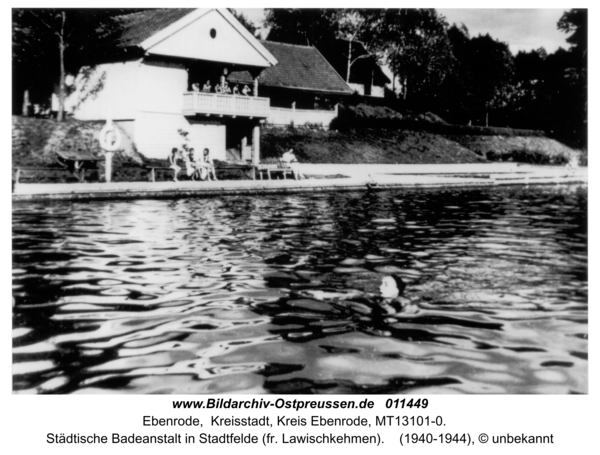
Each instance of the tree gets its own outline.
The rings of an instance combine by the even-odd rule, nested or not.
[[[243,14],[232,8],[228,8],[228,11],[231,12],[234,17],[254,36],[258,36],[257,35],[259,28],[252,22]]]
[[[375,33],[371,42],[385,57],[394,74],[399,75],[401,86],[401,94],[404,100],[411,100],[413,105],[421,101],[431,101],[437,94],[442,83],[454,65],[454,58],[451,45],[447,33],[448,25],[444,17],[440,15],[433,9],[387,9],[382,11],[379,21],[373,20]]]
[[[68,73],[75,74],[80,66],[91,59],[98,58],[103,48],[120,28],[116,16],[140,10],[114,9],[58,9],[43,8],[39,9],[13,9],[13,74],[22,81],[19,85],[24,86],[26,94],[36,84],[52,85],[58,79],[58,92],[59,104],[57,118],[60,122],[64,117],[64,103],[66,96],[65,78]]]
[[[271,28],[266,40],[294,44],[305,45],[318,47],[320,45],[330,40],[336,39],[338,30],[338,21],[340,10],[332,9],[266,9],[265,27]]]
[[[494,39],[487,33],[471,39],[468,45],[463,66],[465,68],[470,85],[475,107],[485,118],[485,125],[489,126],[489,114],[491,110],[497,109],[507,103],[507,99],[513,92],[510,88],[514,70],[514,64],[512,55],[507,44]]]
[[[572,33],[566,40],[571,46],[579,51],[583,56],[587,51],[588,20],[587,9],[572,9],[563,13],[563,14],[557,24],[558,29],[566,33]]]
[[[587,9],[572,9],[563,13],[557,24],[558,29],[566,33],[571,33],[566,40],[571,46],[568,52],[574,56],[573,63],[564,69],[564,81],[566,85],[564,92],[569,93],[571,97],[571,106],[575,108],[577,112],[574,113],[578,124],[573,126],[572,131],[575,137],[579,137],[583,144],[587,145],[587,54],[588,16]]]
[[[347,61],[346,78],[346,82],[350,82],[350,78],[352,65],[361,59],[370,58],[375,56],[370,53],[353,53],[354,42],[360,42],[366,50],[376,28],[381,10],[350,9],[340,10],[338,17],[336,36],[348,42],[348,50],[345,56]]]

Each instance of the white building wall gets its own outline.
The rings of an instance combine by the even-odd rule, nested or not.
[[[179,65],[165,66],[159,66],[144,63],[140,67],[138,81],[136,88],[137,97],[139,100],[139,111],[145,112],[177,114],[181,115],[183,110],[183,94],[187,91],[188,75],[186,69]]]
[[[328,128],[332,120],[338,116],[337,104],[335,110],[310,110],[292,109],[271,107],[269,116],[266,122],[275,125],[289,125],[293,124],[297,126],[308,124],[322,125],[324,128]]]
[[[373,85],[371,88],[371,96],[375,97],[379,97],[383,98],[385,96],[384,87],[378,86]]]
[[[165,159],[173,147],[181,147],[184,142],[183,137],[178,133],[179,129],[189,132],[187,144],[200,154],[205,147],[210,149],[212,158],[224,160],[226,155],[225,146],[226,137],[225,126],[218,121],[202,120],[196,120],[192,117],[186,117],[182,116],[183,104],[183,93],[187,90],[188,76],[187,71],[179,66],[157,66],[145,63],[140,69],[140,77],[137,90],[141,112],[136,125],[136,142],[139,151],[149,158]]]
[[[353,83],[347,83],[354,91],[360,95],[364,95],[365,93],[365,88],[363,84]]]
[[[218,10],[211,10],[186,27],[176,32],[164,40],[152,46],[147,50],[152,54],[165,55],[169,56],[213,61],[227,63],[265,67],[272,65],[249,43],[247,39],[226,20]]]
[[[85,68],[76,76],[74,92],[66,99],[66,111],[73,113],[76,118],[82,120],[130,119],[134,119],[138,110],[137,89],[140,63],[136,61],[103,64],[90,68]]]
[[[136,146],[140,152],[149,158],[166,159],[173,147],[181,148],[184,143],[195,150],[195,153],[201,153],[205,147],[210,149],[212,159],[226,160],[226,144],[225,125],[218,122],[188,119],[180,114],[157,113],[143,112],[136,122]],[[189,133],[187,142],[179,133],[180,129]]]
[[[207,147],[210,151],[210,158],[226,161],[226,126],[218,122],[210,123],[192,120],[189,129],[190,133],[189,137],[195,152],[196,159],[199,160],[203,157],[203,150]]]

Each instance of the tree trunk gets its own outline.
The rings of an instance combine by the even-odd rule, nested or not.
[[[29,98],[29,91],[27,88],[24,92],[23,96],[22,115],[25,117],[29,116],[29,107],[30,103]]]
[[[350,76],[352,57],[352,42],[353,41],[349,40],[349,47],[347,64],[347,68],[346,83],[349,83],[350,81]]]
[[[489,113],[486,109],[485,124],[486,127],[490,126],[489,125],[489,121],[488,123],[489,117]]]
[[[66,46],[64,40],[64,27],[66,19],[66,15],[65,11],[62,11],[62,25],[59,40],[60,67],[59,88],[59,103],[57,117],[57,121],[63,121],[64,117],[65,93],[65,77],[64,54]]]

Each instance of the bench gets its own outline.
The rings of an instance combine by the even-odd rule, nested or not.
[[[270,181],[272,177],[276,177],[280,174],[283,179],[287,179],[288,173],[293,179],[298,180],[299,176],[295,170],[289,167],[282,167],[279,165],[268,164],[264,165],[261,165],[257,167],[259,177],[262,181],[264,173]]]
[[[251,164],[237,163],[227,163],[229,164],[219,166],[215,166],[215,172],[219,174],[228,173],[232,173],[236,175],[242,179],[248,179],[255,180],[256,176],[256,171],[257,167]]]
[[[85,171],[90,169],[82,169],[76,172],[76,173],[69,169],[64,167],[14,167],[14,182],[15,186],[20,184],[25,179],[31,179],[35,177],[38,177],[41,172],[45,178],[60,179],[64,177],[55,175],[58,173],[67,174],[67,176],[76,178],[80,182],[85,181]]]
[[[149,167],[147,168],[149,175],[149,181],[154,182],[156,182],[156,176],[157,172],[169,171],[173,174],[173,178],[174,182],[177,176],[173,168],[169,167]]]

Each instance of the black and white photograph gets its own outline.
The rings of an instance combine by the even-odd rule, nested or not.
[[[13,395],[427,395],[589,395],[588,333],[588,9],[365,8],[12,8],[12,312],[11,381]]]

